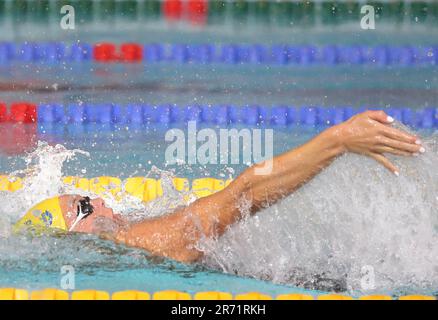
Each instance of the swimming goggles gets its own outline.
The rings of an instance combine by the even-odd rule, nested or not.
[[[72,231],[77,224],[82,220],[89,216],[90,215],[94,212],[94,208],[91,204],[91,199],[87,196],[80,200],[79,203],[77,207],[77,216],[75,221],[71,227],[70,227],[69,231]]]

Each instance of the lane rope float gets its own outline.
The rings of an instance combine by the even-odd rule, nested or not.
[[[438,45],[416,46],[408,45],[400,46],[382,45],[376,46],[354,45],[330,45],[320,46],[308,44],[303,45],[281,44],[268,45],[262,44],[213,44],[209,43],[193,44],[175,43],[171,44],[161,43],[142,44],[138,43],[126,43],[118,44],[107,42],[93,44],[83,43],[66,44],[61,42],[38,43],[32,42],[17,43],[11,42],[0,42],[0,66],[15,63],[37,63],[54,64],[80,62],[119,63],[138,63],[151,64],[162,63],[190,64],[242,64],[288,66],[302,66],[321,65],[332,66],[345,65],[386,67],[391,66],[405,67],[410,66],[438,66]]]

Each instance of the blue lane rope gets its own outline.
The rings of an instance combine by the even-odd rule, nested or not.
[[[385,66],[438,65],[438,45],[426,46],[396,46],[382,45],[373,47],[358,45],[330,45],[324,46],[279,44],[270,46],[261,44],[225,44],[221,45],[211,44],[147,44],[142,46],[142,63],[186,63],[209,64],[213,63],[236,64],[263,64],[286,65],[300,65],[304,66],[317,64],[328,65],[368,65]],[[93,55],[95,44],[80,43],[68,45],[60,42],[42,43],[26,43],[0,42],[0,65],[5,65],[15,62],[37,62],[48,63],[79,62],[96,61]]]
[[[42,127],[72,124],[81,125],[94,124],[118,126],[140,126],[150,124],[161,124],[165,125],[183,123],[190,121],[207,124],[218,125],[283,126],[303,125],[312,126],[328,126],[340,123],[354,115],[365,110],[365,108],[341,107],[329,107],[305,106],[301,107],[287,106],[264,106],[250,105],[246,106],[220,105],[209,106],[203,105],[193,105],[181,106],[166,104],[156,106],[152,105],[134,104],[123,106],[115,104],[74,104],[65,106],[60,104],[44,104],[37,107],[37,122]],[[438,128],[438,107],[428,107],[423,109],[403,108],[387,108],[383,110],[399,121],[411,127],[429,129]]]

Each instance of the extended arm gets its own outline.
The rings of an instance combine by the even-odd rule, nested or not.
[[[263,163],[248,168],[225,189],[210,196],[199,199],[189,206],[168,215],[143,221],[119,230],[115,240],[131,246],[144,248],[154,254],[189,263],[200,258],[203,253],[196,249],[196,245],[201,237],[220,237],[228,227],[240,219],[245,212],[252,214],[290,194],[326,167],[338,156],[347,151],[363,154],[374,158],[398,176],[398,171],[382,153],[389,153],[406,156],[424,151],[416,137],[388,126],[393,120],[380,111],[370,111],[354,117],[345,123],[326,130],[302,146],[273,158],[268,166]],[[268,172],[258,172],[263,167],[273,168]]]

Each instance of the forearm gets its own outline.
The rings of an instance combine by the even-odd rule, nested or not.
[[[228,227],[240,219],[247,213],[253,213],[272,204],[293,192],[325,168],[338,156],[347,151],[365,155],[374,158],[394,173],[398,173],[397,168],[384,157],[385,152],[397,155],[410,155],[424,151],[416,137],[388,126],[393,120],[380,111],[369,111],[353,117],[344,123],[326,130],[302,146],[275,157],[269,162],[256,165],[247,169],[226,188],[207,197],[199,199],[187,207],[165,216],[141,222],[123,229],[117,233],[116,239],[128,245],[144,248],[156,254],[182,261],[194,261],[203,254],[196,249],[200,237],[220,237]]]
[[[251,214],[263,208],[290,194],[330,164],[334,158],[343,152],[343,148],[336,134],[336,127],[327,130],[300,147],[277,156],[267,161],[272,161],[272,171],[259,174],[257,170],[266,164],[262,163],[248,168],[225,189],[210,196],[199,199],[191,205],[176,212],[156,219],[148,220],[130,226],[118,235],[119,241],[135,246],[139,246],[150,249],[157,247],[163,248],[165,242],[172,247],[181,241],[164,241],[173,238],[173,234],[194,233],[198,231],[206,236],[221,236],[228,226],[240,219],[245,212],[241,207],[246,206]]]
[[[150,219],[131,225],[120,230],[117,235],[117,240],[128,245],[144,248],[155,254],[168,257],[182,261],[194,261],[202,254],[194,247],[201,236],[214,237],[222,235],[229,226],[239,220],[245,212],[241,207],[246,206],[251,214],[262,208],[272,204],[294,191],[331,163],[335,157],[343,152],[343,147],[337,138],[335,127],[325,131],[310,141],[298,148],[272,158],[272,171],[264,174],[258,174],[257,169],[265,165],[263,163],[248,168],[225,189],[210,196],[199,199],[191,205],[172,214],[158,218]]]
[[[272,169],[269,174],[257,174],[257,169],[266,164],[263,163],[246,169],[233,183],[237,186],[229,186],[236,189],[234,191],[248,198],[251,202],[251,211],[254,212],[262,208],[270,205],[293,192],[302,185],[311,179],[323,169],[329,165],[335,158],[344,152],[344,148],[339,138],[338,127],[333,127],[326,130],[305,144],[295,149],[286,152],[273,158]]]
[[[339,137],[339,127],[332,127],[301,146],[277,156],[272,159],[272,166],[262,163],[248,168],[230,184],[227,188],[208,197],[201,198],[186,209],[189,214],[197,216],[202,223],[203,234],[210,238],[222,235],[230,225],[241,219],[244,214],[253,214],[262,208],[273,204],[277,201],[289,195],[312,178],[324,168],[328,166],[334,159],[345,151],[343,144]],[[272,168],[269,172],[260,168]]]

